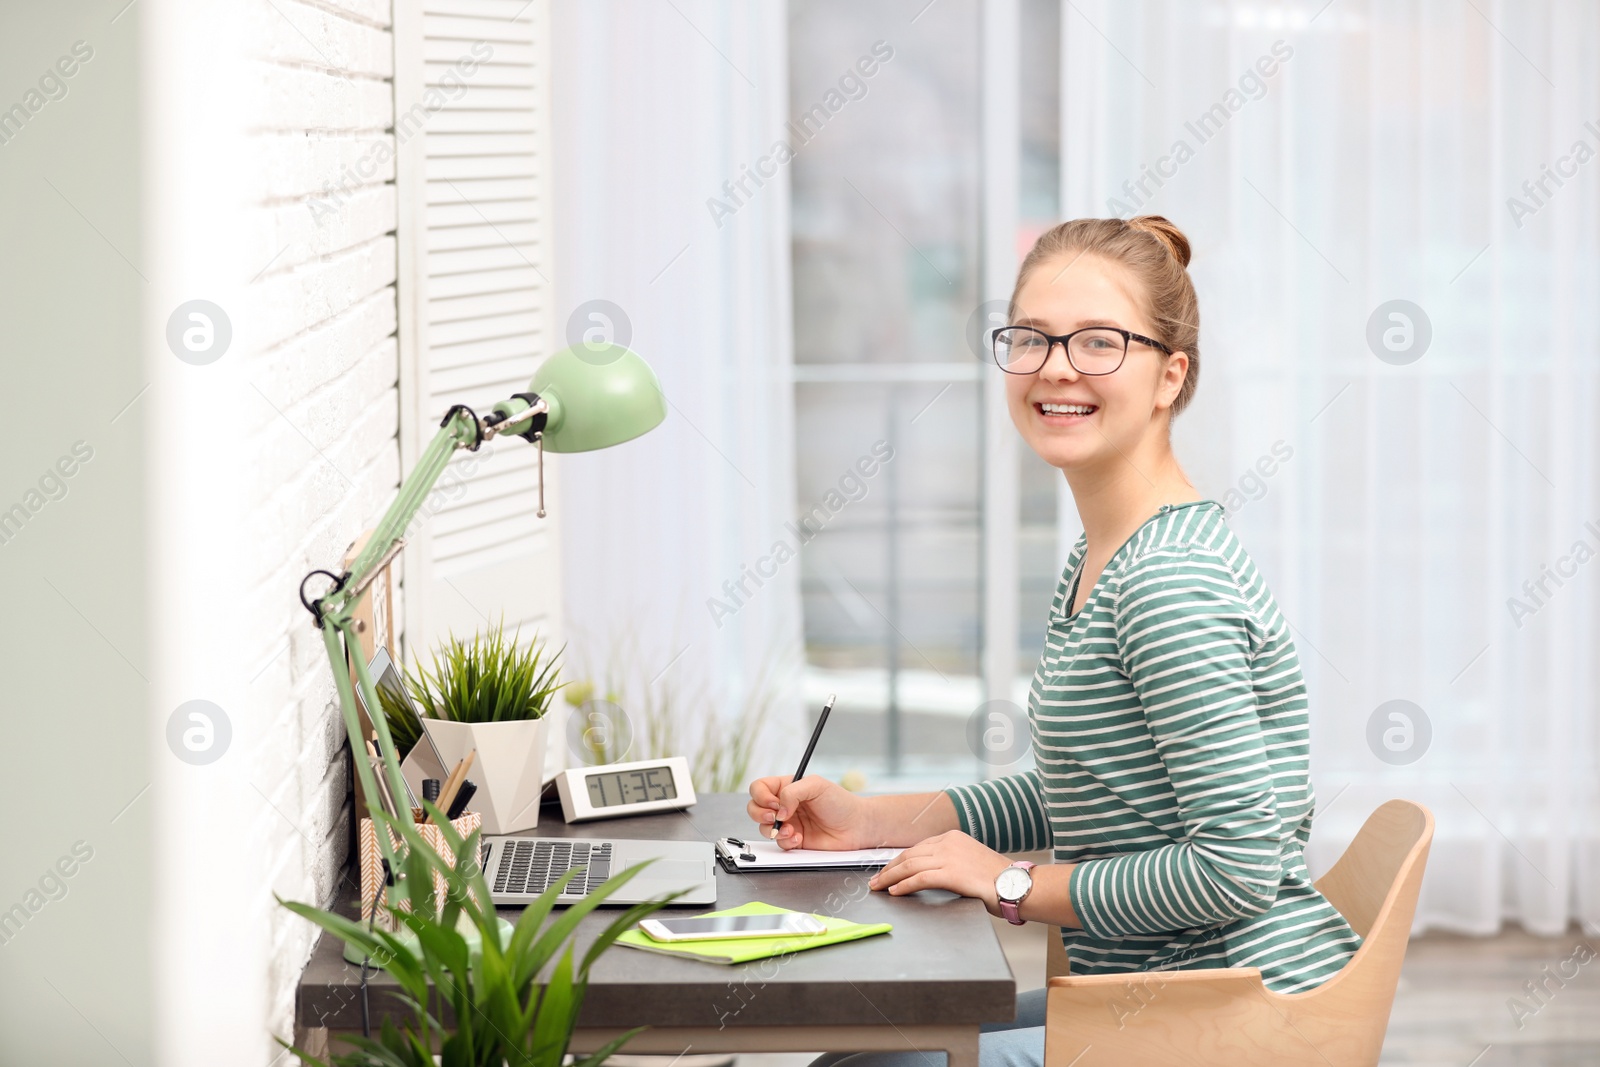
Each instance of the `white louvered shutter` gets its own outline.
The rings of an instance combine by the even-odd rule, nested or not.
[[[411,302],[402,296],[402,376],[411,378],[412,454],[434,434],[445,411],[460,402],[482,414],[495,402],[525,388],[539,361],[554,349],[550,317],[548,8],[541,0],[404,0],[396,5],[398,182],[400,186],[401,274],[412,281]],[[519,438],[508,437],[456,456],[415,530],[407,562],[407,641],[412,657],[450,631],[465,636],[499,619],[560,641],[560,581],[555,514],[538,519],[536,449]],[[418,101],[428,115],[417,133],[415,129]],[[413,339],[409,358],[404,350],[407,320]],[[555,487],[546,460],[547,494]]]

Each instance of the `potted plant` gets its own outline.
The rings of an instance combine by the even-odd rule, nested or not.
[[[429,732],[448,766],[477,750],[469,776],[478,787],[471,806],[482,815],[484,834],[505,834],[537,827],[549,729],[546,715],[563,683],[558,680],[561,649],[552,653],[536,634],[528,644],[519,643],[520,629],[508,636],[502,624],[465,642],[452,635],[435,652],[432,671],[419,666],[406,674],[406,687],[428,722]],[[398,748],[404,753],[420,738],[423,725],[406,702],[380,689],[379,696]]]
[[[410,1017],[400,1025],[385,1019],[377,1037],[345,1038],[355,1049],[332,1057],[334,1067],[561,1067],[582,1006],[592,963],[628,928],[670,902],[671,896],[634,905],[617,916],[578,960],[573,940],[579,922],[642,869],[642,864],[623,870],[561,913],[553,913],[556,898],[577,871],[569,871],[525,909],[513,928],[498,918],[479,864],[479,831],[462,839],[439,808],[426,803],[428,818],[439,828],[457,861],[449,863],[424,841],[414,824],[378,813],[385,830],[404,842],[404,879],[413,889],[411,910],[395,913],[403,929],[392,932],[301,903],[279,901],[283,906],[357,948],[400,984]],[[576,1058],[571,1067],[596,1067],[640,1031],[634,1028],[587,1057]],[[287,1046],[309,1064],[331,1067],[299,1049]],[[434,871],[441,872],[446,889],[441,897],[434,889]],[[446,1004],[454,1017],[447,1023],[438,1018]]]

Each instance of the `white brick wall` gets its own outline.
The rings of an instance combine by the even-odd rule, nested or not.
[[[238,632],[248,636],[259,675],[250,686],[261,737],[251,756],[250,779],[268,795],[248,833],[260,846],[271,891],[287,898],[330,904],[346,857],[349,785],[344,735],[321,636],[295,598],[297,582],[311,568],[336,566],[350,540],[379,517],[398,485],[395,202],[392,124],[392,60],[389,3],[370,0],[251,0],[246,17],[255,54],[250,79],[257,96],[250,142],[258,185],[252,192],[254,260],[264,269],[252,286],[253,319],[263,328],[247,374],[261,400],[240,414],[253,463],[247,473],[258,535],[241,547],[253,584]],[[265,887],[245,911],[273,929],[265,1026],[271,1033],[292,1039],[295,984],[315,938],[311,927],[275,905]]]

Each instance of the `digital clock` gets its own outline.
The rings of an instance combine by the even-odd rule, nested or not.
[[[694,804],[696,799],[686,757],[670,757],[659,759],[566,769],[557,776],[556,783],[565,821],[569,823],[685,809]]]

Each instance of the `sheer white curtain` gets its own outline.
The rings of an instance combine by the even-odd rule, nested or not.
[[[1324,871],[1372,809],[1391,796],[1427,803],[1439,821],[1418,926],[1486,933],[1513,919],[1542,934],[1600,918],[1600,872],[1596,865],[1596,611],[1600,588],[1600,489],[1597,485],[1597,179],[1600,162],[1600,9],[1585,3],[1122,3],[1074,0],[1063,13],[1063,202],[1066,216],[1165,213],[1190,234],[1202,311],[1202,370],[1196,406],[1178,422],[1177,447],[1197,485],[1226,504],[1294,628],[1313,697],[1313,766],[1319,806],[1311,866]]]
[[[618,449],[560,458],[565,607],[575,673],[624,681],[623,708],[679,704],[687,737],[699,738],[697,719],[708,713],[733,717],[764,683],[777,702],[775,720],[762,734],[763,750],[788,758],[799,721],[799,561],[774,561],[772,548],[793,516],[794,475],[787,169],[771,153],[787,119],[786,11],[782,5],[730,5],[680,0],[618,5],[559,0],[553,7],[557,321],[564,332],[552,349],[599,329],[640,352],[658,372],[670,407],[664,426]],[[751,773],[768,773],[774,764],[759,759]]]

